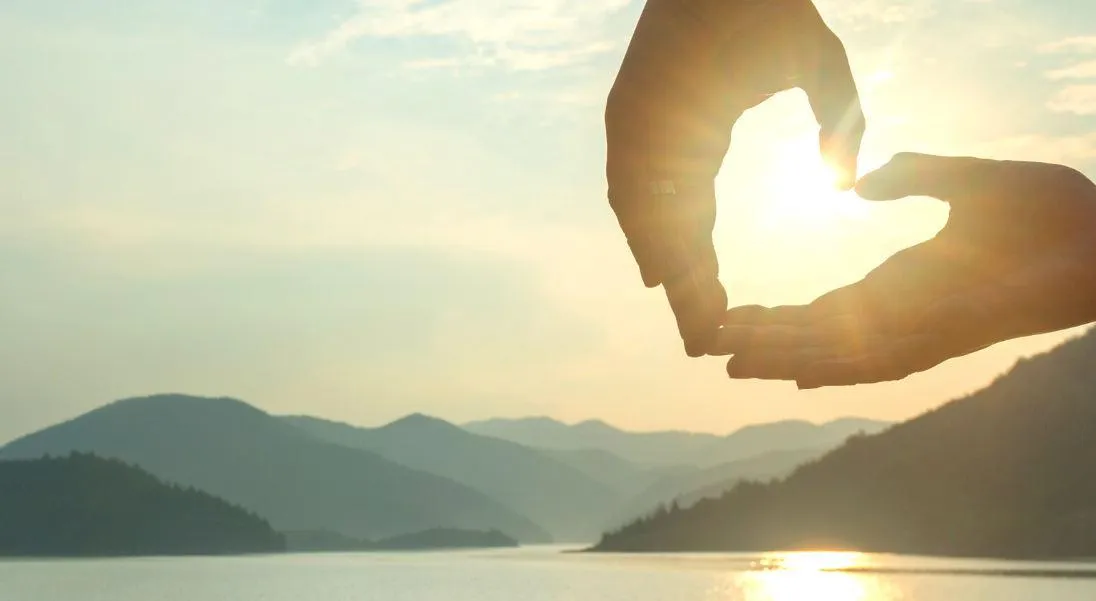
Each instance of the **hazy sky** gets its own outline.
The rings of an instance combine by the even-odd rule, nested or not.
[[[545,413],[566,420],[599,418],[631,428],[727,431],[748,422],[786,418],[824,419],[850,414],[907,418],[986,383],[1022,355],[1043,350],[1063,339],[1059,334],[1005,344],[898,383],[797,393],[792,384],[727,381],[721,359],[686,359],[663,296],[643,287],[604,198],[602,104],[642,4],[625,0],[240,0],[83,0],[4,0],[0,13],[0,441],[120,398],[162,392],[237,396],[271,412],[303,412],[372,425],[416,410],[455,420]],[[1035,0],[818,0],[823,15],[845,41],[863,94],[869,126],[864,155],[869,168],[901,150],[1058,161],[1096,174],[1096,3]],[[858,278],[895,250],[931,236],[946,219],[947,206],[925,198],[875,206],[810,185],[817,165],[812,117],[802,94],[789,92],[740,121],[720,182],[718,247],[732,304],[802,302]]]

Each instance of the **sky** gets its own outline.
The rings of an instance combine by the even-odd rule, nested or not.
[[[626,428],[727,432],[745,424],[781,419],[823,420],[848,415],[904,420],[985,385],[1023,356],[1044,351],[1084,329],[1007,342],[899,382],[801,392],[789,383],[727,380],[722,358],[686,358],[663,295],[644,288],[605,199],[603,104],[643,2],[631,0],[240,0],[55,1],[5,0],[0,9],[0,442],[123,397],[168,392],[237,397],[273,413],[305,413],[371,426],[417,411],[456,421],[544,414],[566,421],[601,419]],[[863,157],[865,170],[904,150],[1065,163],[1096,176],[1096,3],[1035,0],[817,0],[818,9],[847,46],[868,121]],[[739,123],[717,187],[721,199],[715,237],[731,305],[800,303],[858,279],[893,252],[932,236],[946,221],[947,205],[924,197],[877,205],[812,184],[816,130],[804,96],[792,90],[751,111]]]

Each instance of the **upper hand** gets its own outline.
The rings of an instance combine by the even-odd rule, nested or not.
[[[951,210],[947,224],[933,239],[895,254],[857,283],[828,293],[808,305],[771,308],[748,306],[727,311],[718,351],[735,356],[727,363],[731,378],[795,380],[801,389],[896,380],[1005,340],[1070,328],[1096,320],[1096,185],[1075,169],[1053,164],[911,154],[901,154],[857,183],[858,194],[869,200],[890,200],[910,196],[930,196],[949,202]]]
[[[827,160],[845,175],[841,186],[848,189],[855,180],[857,157],[865,125],[858,94],[842,43],[824,22],[810,0],[649,0],[643,11],[605,108],[608,196],[647,287],[663,285],[689,356],[708,354],[728,300],[722,286],[712,236],[716,215],[714,181],[729,146],[732,127],[741,114],[776,93],[798,87],[805,91],[820,127],[820,147]]]

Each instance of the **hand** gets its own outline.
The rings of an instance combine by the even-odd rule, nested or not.
[[[718,346],[720,352],[734,355],[726,367],[731,378],[795,380],[801,389],[896,380],[1005,340],[1065,329],[1096,321],[1096,185],[1076,170],[1055,164],[901,154],[856,184],[857,193],[868,200],[892,200],[910,196],[930,196],[949,202],[951,209],[947,224],[933,239],[895,254],[857,283],[828,293],[808,305],[770,308],[747,306],[728,310]]]
[[[824,22],[810,0],[649,0],[641,15],[606,105],[608,197],[647,287],[663,286],[689,356],[702,356],[710,350],[728,301],[718,277],[718,262],[712,240],[716,214],[714,181],[729,147],[732,127],[742,113],[778,92],[794,88],[804,89],[820,127],[820,147],[827,160],[844,174],[842,189],[852,187],[864,124],[857,91],[842,44]]]

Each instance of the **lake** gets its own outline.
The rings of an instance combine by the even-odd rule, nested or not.
[[[83,560],[0,560],[0,601],[601,601],[1027,601],[1033,599],[1088,601],[1096,598],[1096,564],[1009,562],[830,553],[804,553],[763,555],[711,554],[629,556],[564,553],[562,548],[531,548],[508,550],[412,553],[288,555],[222,558],[162,558]]]

